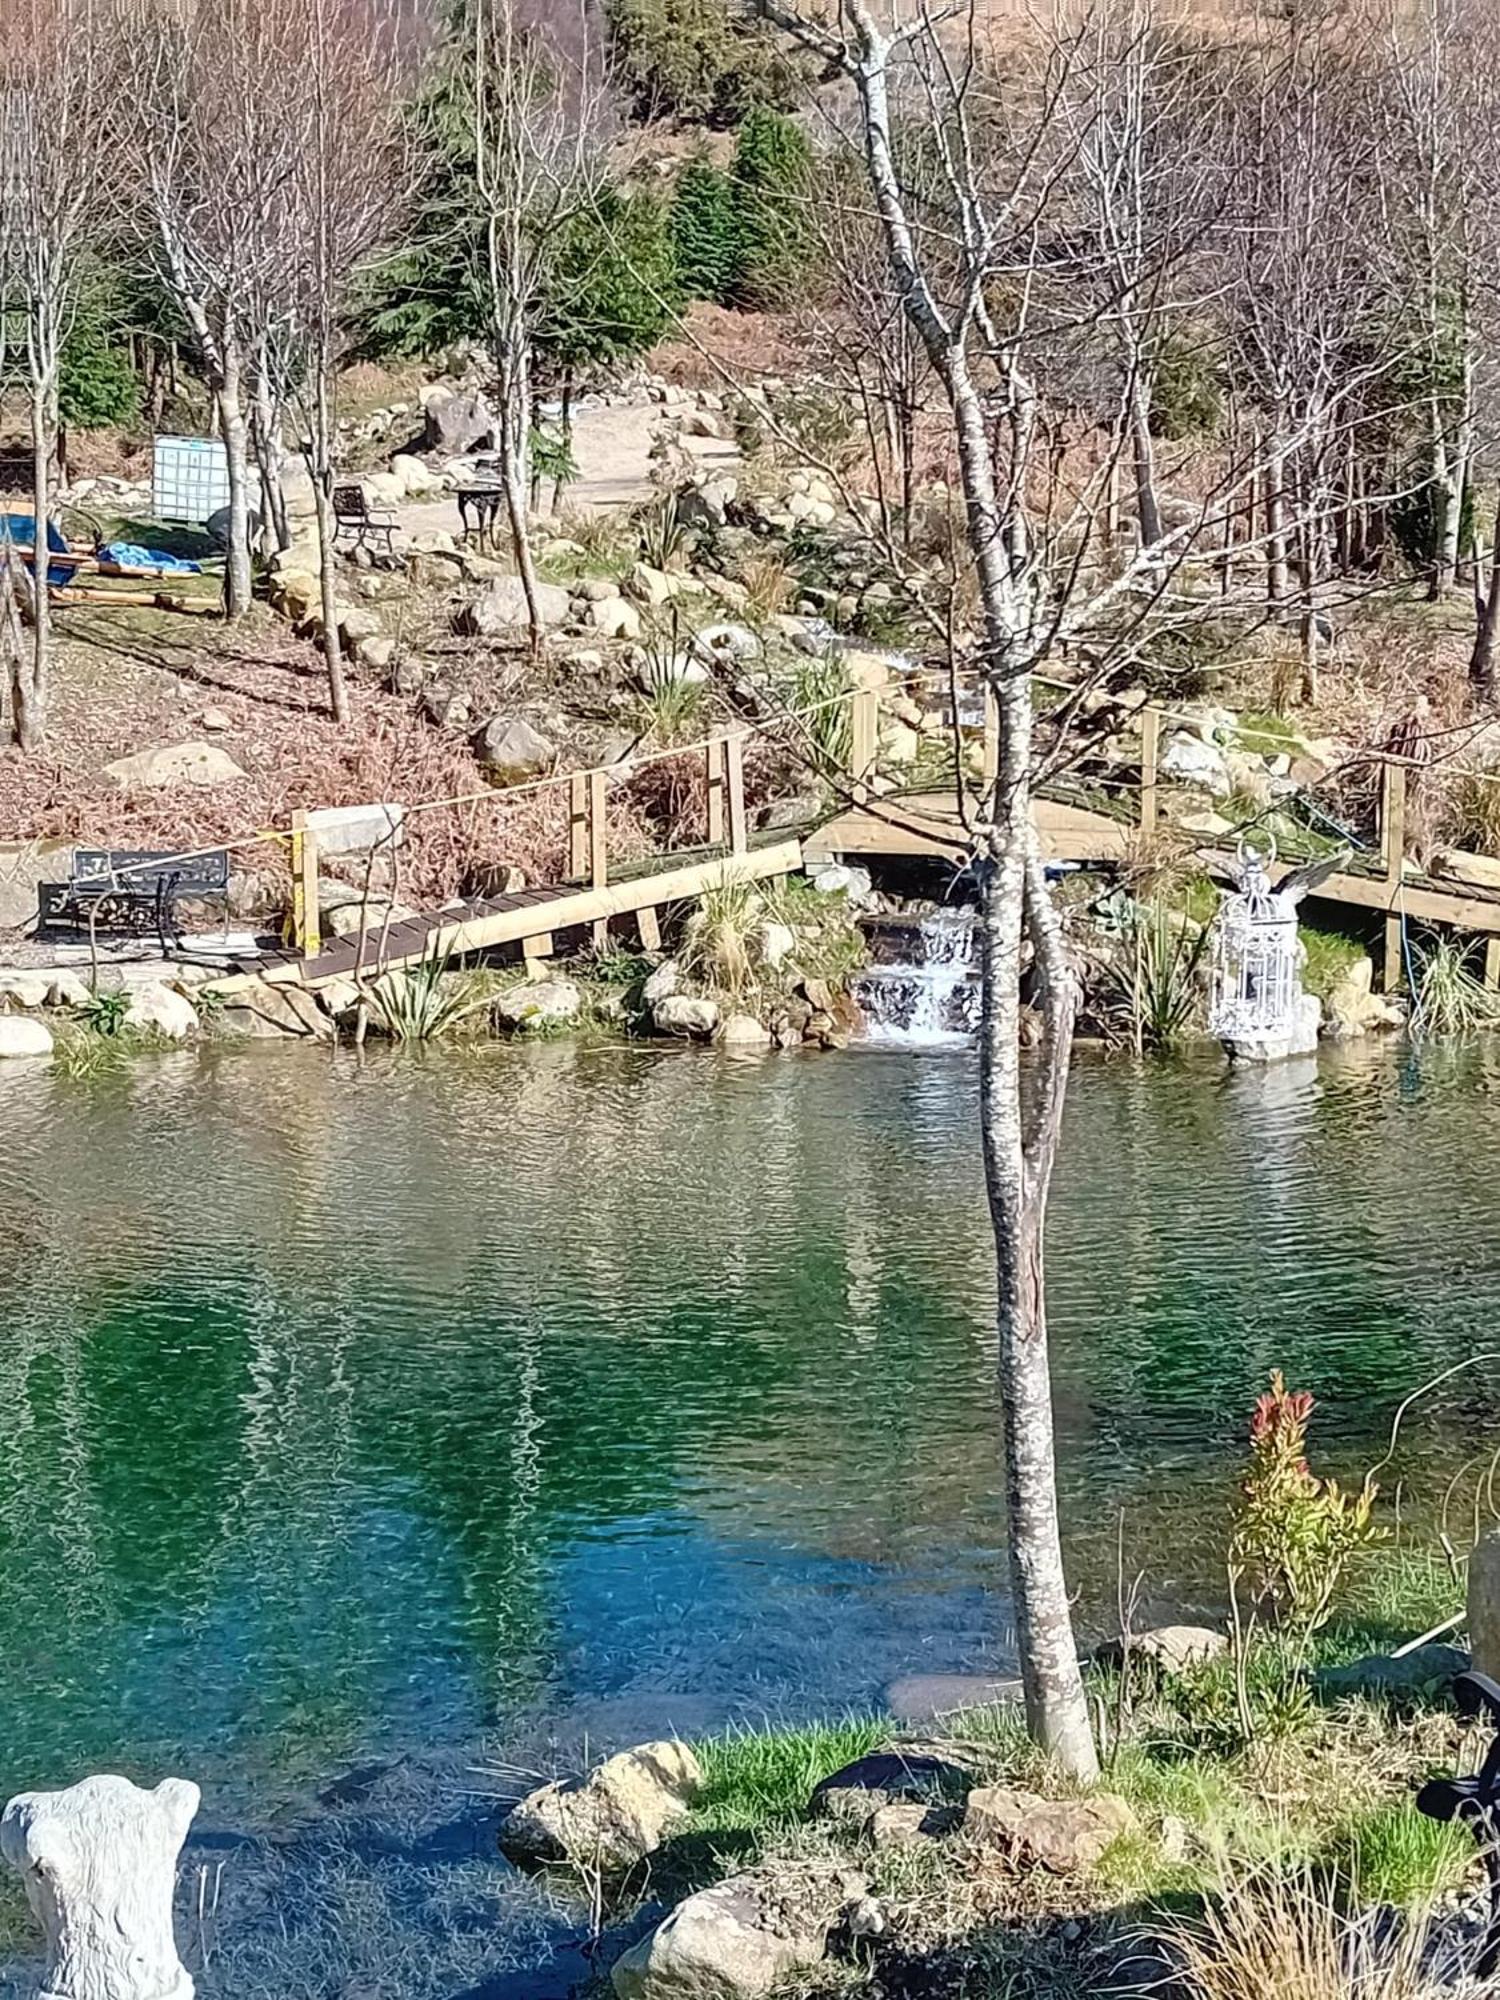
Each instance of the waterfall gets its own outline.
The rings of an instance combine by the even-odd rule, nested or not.
[[[978,1029],[980,994],[974,951],[973,911],[953,908],[914,919],[869,919],[865,926],[874,962],[854,980],[853,993],[866,1018],[866,1039],[872,1042],[937,1046],[962,1044]]]

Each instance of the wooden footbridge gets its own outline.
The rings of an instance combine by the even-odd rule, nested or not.
[[[263,981],[321,987],[444,959],[511,948],[534,968],[551,956],[560,940],[606,942],[613,926],[628,928],[646,949],[660,945],[662,911],[731,884],[782,879],[812,861],[926,856],[959,864],[972,847],[955,786],[899,791],[879,769],[884,718],[880,694],[861,690],[847,696],[849,762],[843,808],[821,823],[790,831],[752,834],[746,810],[743,757],[748,740],[786,724],[719,730],[700,744],[661,752],[629,764],[565,774],[475,796],[502,806],[526,792],[566,785],[569,801],[569,866],[562,882],[456,903],[431,914],[373,924],[359,933],[325,943],[320,932],[317,840],[301,814],[291,830],[296,942],[287,950],[237,960],[232,974],[215,983],[226,994]],[[1457,928],[1486,937],[1485,978],[1500,985],[1500,862],[1467,856],[1482,879],[1457,885],[1413,871],[1403,852],[1407,766],[1398,759],[1382,759],[1378,831],[1364,853],[1320,884],[1318,898],[1384,917],[1386,986],[1401,980],[1403,921]],[[1139,777],[1111,794],[1109,811],[1047,795],[1034,807],[1044,853],[1049,860],[1101,865],[1145,861],[1151,839],[1173,832],[1163,813],[1157,752],[1166,711],[1146,706],[1135,719],[1140,735]],[[608,788],[652,760],[702,755],[707,789],[705,845],[616,866],[608,850]],[[993,773],[998,740],[992,711],[968,733],[977,784]],[[1180,834],[1208,872],[1227,874],[1235,859],[1228,847]]]

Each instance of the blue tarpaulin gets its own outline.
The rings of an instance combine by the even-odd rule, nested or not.
[[[35,542],[35,518],[33,514],[0,514],[0,536],[18,546],[31,551]],[[73,581],[76,565],[70,562],[49,565],[46,578],[50,587],[56,589],[64,588]],[[46,544],[49,553],[68,555],[68,546],[57,525],[48,522]]]
[[[194,561],[126,542],[117,542],[102,546],[97,552],[101,564],[132,572],[152,572],[165,575],[201,574],[201,565]]]

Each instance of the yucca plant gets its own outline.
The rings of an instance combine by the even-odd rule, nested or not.
[[[450,953],[435,951],[410,969],[383,972],[368,988],[377,1026],[398,1042],[424,1042],[436,1040],[461,1020],[489,1005],[489,994],[476,994],[472,981],[448,979]]]
[[[1459,1037],[1500,1026],[1500,995],[1486,987],[1474,969],[1471,957],[1473,947],[1455,938],[1442,938],[1414,951],[1414,978],[1415,990],[1411,1026],[1414,1036]]]
[[[1116,954],[1105,970],[1105,986],[1111,1012],[1120,1020],[1136,1052],[1169,1050],[1178,1046],[1191,1030],[1199,1011],[1202,994],[1201,970],[1209,945],[1209,929],[1190,920],[1161,893],[1133,906],[1121,933]]]
[[[847,772],[853,757],[852,714],[848,696],[852,690],[847,668],[838,654],[830,653],[799,657],[785,695],[786,706],[797,716],[825,770]]]

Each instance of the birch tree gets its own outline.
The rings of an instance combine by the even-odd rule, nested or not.
[[[25,388],[31,442],[34,557],[28,644],[10,647],[10,727],[14,742],[25,751],[38,747],[46,732],[53,645],[45,550],[55,510],[55,477],[59,454],[59,388],[64,349],[76,316],[92,239],[103,223],[106,162],[104,23],[94,0],[12,0],[0,25],[0,202],[4,209],[5,300],[0,342]]]

